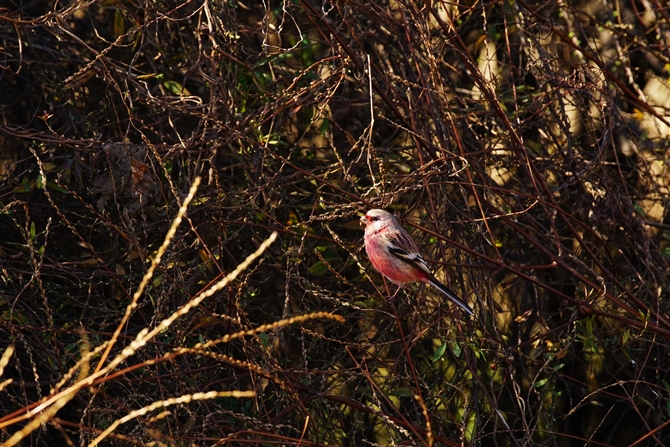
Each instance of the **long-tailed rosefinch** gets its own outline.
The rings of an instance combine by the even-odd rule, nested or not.
[[[407,283],[419,281],[430,284],[439,290],[470,315],[474,315],[472,309],[453,292],[434,277],[411,237],[401,225],[397,218],[389,212],[379,209],[369,210],[361,220],[365,225],[365,248],[372,265],[383,275],[400,287]]]

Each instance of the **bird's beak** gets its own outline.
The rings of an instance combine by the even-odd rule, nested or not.
[[[366,217],[364,216],[362,216],[359,221],[360,221],[360,223],[361,225],[366,223]]]

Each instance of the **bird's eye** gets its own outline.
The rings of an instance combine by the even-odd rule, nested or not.
[[[380,219],[377,217],[371,217],[371,221],[376,221]]]

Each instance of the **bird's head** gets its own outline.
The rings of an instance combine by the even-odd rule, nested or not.
[[[380,209],[372,209],[367,212],[360,220],[365,226],[367,231],[375,231],[384,227],[392,222],[395,217],[390,213],[384,210]]]

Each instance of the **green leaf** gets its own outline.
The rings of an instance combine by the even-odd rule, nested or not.
[[[262,345],[264,349],[267,349],[269,345],[269,339],[267,334],[263,332],[262,332],[258,334],[258,335],[261,341]]]
[[[47,356],[47,360],[49,364],[49,365],[52,369],[57,371],[58,369],[59,371],[60,367],[51,356]]]
[[[30,239],[31,241],[35,239],[36,233],[35,225],[34,222],[31,222],[30,229]]]
[[[543,386],[548,382],[548,378],[544,378],[534,383],[533,386],[534,388],[538,388]]]
[[[52,182],[47,181],[46,185],[50,188],[62,193],[70,195],[70,192],[58,185]]]
[[[29,181],[28,179],[24,177],[22,181],[22,184],[14,189],[13,192],[22,193],[31,192],[35,186],[34,182]]]
[[[326,273],[328,270],[327,266],[321,261],[320,260],[316,262],[309,268],[310,275],[311,274],[315,276],[320,276]]]
[[[175,81],[168,80],[163,82],[163,86],[169,91],[173,94],[179,96],[190,96],[191,94],[186,88],[182,86],[179,82]]]
[[[389,394],[399,397],[405,397],[405,398],[414,396],[414,393],[412,392],[407,388],[399,388],[394,390]]]
[[[28,326],[29,320],[25,316],[19,313],[15,310],[7,310],[3,311],[0,318],[8,322],[13,320],[21,326]]]
[[[662,251],[661,253],[664,258],[670,258],[670,245],[663,250]]]
[[[319,131],[321,135],[325,135],[329,130],[330,132],[330,122],[328,119],[324,119],[322,123],[321,124]]]
[[[453,353],[456,358],[460,357],[462,351],[460,345],[456,343],[452,343],[451,346],[452,353]]]
[[[433,360],[433,364],[434,363],[441,359],[443,356],[446,350],[447,345],[448,344],[443,342],[437,349],[434,354]]]
[[[639,394],[636,396],[643,402],[651,408],[655,408],[655,406],[650,402]]]

